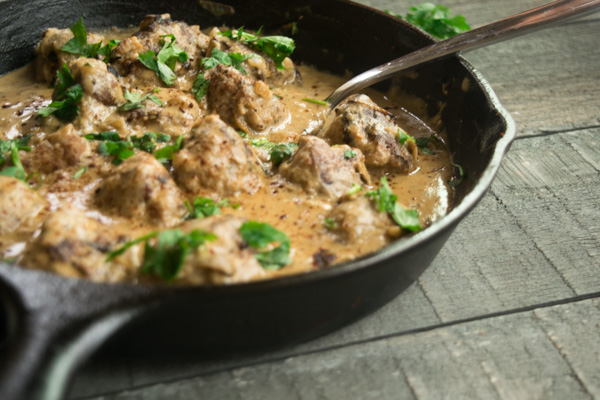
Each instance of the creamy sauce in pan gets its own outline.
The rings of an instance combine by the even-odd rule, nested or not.
[[[156,276],[139,272],[144,250],[142,244],[134,246],[123,255],[105,265],[101,265],[108,251],[116,249],[125,242],[151,232],[179,226],[170,226],[107,212],[94,201],[94,196],[103,180],[115,173],[110,158],[96,152],[97,142],[91,142],[92,153],[84,164],[78,163],[54,171],[31,176],[29,184],[35,187],[43,177],[40,188],[29,189],[46,202],[44,208],[20,220],[18,228],[0,235],[0,249],[2,257],[30,267],[44,269],[70,276],[106,281],[161,282]],[[227,206],[222,208],[222,214],[268,223],[288,235],[291,243],[291,264],[275,271],[268,270],[260,274],[240,274],[207,277],[186,271],[194,267],[187,261],[175,282],[185,284],[228,283],[300,273],[348,260],[370,253],[399,238],[399,234],[409,234],[397,228],[390,229],[391,235],[363,235],[351,242],[343,238],[323,222],[341,200],[308,193],[301,186],[285,180],[269,162],[263,162],[264,174],[260,174],[261,187],[253,193],[240,193],[225,197],[238,208]],[[433,154],[425,154],[419,150],[415,169],[406,174],[387,171],[385,167],[368,167],[372,185],[363,184],[355,199],[377,188],[381,177],[385,175],[401,206],[419,211],[421,226],[425,228],[448,212],[452,203],[452,189],[448,184],[452,177],[451,157],[445,146],[438,143]],[[37,118],[38,109],[50,103],[53,91],[45,82],[36,82],[34,68],[30,65],[0,78],[0,140],[16,139],[26,134],[34,135],[29,144],[33,151],[52,133],[66,125],[55,117]],[[303,136],[318,132],[331,114],[328,107],[301,100],[306,98],[323,99],[344,80],[306,65],[295,65],[302,78],[302,84],[268,85],[290,112],[290,118],[266,133],[248,133],[244,141],[263,137],[273,142],[297,142]],[[65,208],[79,210],[108,232],[103,243],[93,248],[99,252],[98,270],[71,262],[58,250],[40,252],[39,235],[49,216]],[[374,102],[395,116],[397,124],[415,138],[432,136],[434,131],[403,108],[404,100],[400,96],[386,95],[369,90],[365,92]],[[30,203],[2,200],[7,191],[0,185],[0,217],[3,225],[7,219],[1,213],[10,213],[10,205],[20,208]],[[182,196],[191,203],[197,194],[181,189]],[[86,171],[74,180],[74,175],[84,167]],[[27,152],[20,151],[21,157],[27,159]],[[25,169],[28,174],[38,172]],[[79,135],[89,133],[78,130]],[[216,201],[224,197],[213,196]],[[325,253],[327,262],[321,261]],[[3,167],[11,165],[8,160]],[[10,154],[4,156],[10,161]]]

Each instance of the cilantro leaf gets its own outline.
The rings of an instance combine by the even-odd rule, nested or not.
[[[136,92],[131,92],[127,89],[124,94],[124,97],[128,102],[124,104],[119,107],[119,111],[129,111],[144,107],[143,103],[147,100],[149,100],[160,106],[164,106],[164,104],[160,98],[153,94],[142,95]]]
[[[173,34],[163,35],[162,47],[158,54],[151,50],[141,53],[138,58],[141,63],[148,68],[156,72],[163,82],[169,86],[174,85],[176,78],[174,71],[177,61],[183,62],[187,61],[188,57],[187,53],[178,47],[175,43],[176,40]],[[166,38],[171,38],[169,43]]]
[[[251,247],[257,250],[255,257],[262,267],[268,270],[274,270],[279,269],[292,262],[289,255],[291,244],[287,235],[268,224],[255,221],[247,221],[240,227],[239,232],[245,242]],[[277,246],[269,250],[269,245],[279,244]]]
[[[62,68],[58,69],[57,72],[55,87],[53,95],[54,101],[47,107],[43,107],[39,109],[38,114],[43,117],[47,117],[53,113],[60,119],[66,121],[72,121],[79,113],[79,109],[77,105],[81,100],[83,95],[83,90],[81,85],[76,82],[67,65],[63,64]]]
[[[460,33],[466,32],[471,29],[465,20],[464,16],[458,15],[454,17],[450,18],[450,9],[441,5],[437,5],[427,2],[410,8],[406,16],[406,21],[420,28],[441,40],[447,39]],[[402,19],[402,15],[394,14],[386,10],[388,13]]]
[[[396,201],[397,197],[391,190],[388,184],[386,177],[382,177],[380,187],[375,191],[369,191],[366,195],[375,201],[377,208],[379,212],[387,212],[396,223],[402,228],[414,232],[418,232],[421,228],[419,220],[419,215],[417,210],[409,209],[405,209]]]
[[[70,53],[79,55],[88,58],[95,58],[101,48],[102,42],[91,44],[87,44],[87,33],[81,17],[70,29],[73,33],[74,37],[62,46],[60,50]]]

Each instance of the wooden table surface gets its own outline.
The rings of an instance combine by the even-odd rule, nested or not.
[[[493,185],[481,204],[461,223],[428,270],[410,288],[373,315],[318,340],[270,353],[209,361],[195,360],[168,360],[150,363],[100,355],[95,357],[77,374],[69,398],[142,399],[583,399],[600,398],[600,93],[600,13],[586,18],[466,54],[465,58],[488,79],[504,106],[516,121],[518,134]],[[441,2],[466,18],[474,27],[541,4],[545,0],[446,0]],[[364,0],[367,5],[402,13],[418,2],[383,0]]]

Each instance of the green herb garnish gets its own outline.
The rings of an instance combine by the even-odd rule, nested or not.
[[[173,229],[160,232],[153,232],[131,241],[115,251],[110,252],[106,261],[108,262],[138,243],[145,242],[145,246],[144,259],[142,264],[141,271],[145,273],[153,273],[158,275],[168,281],[173,280],[179,273],[186,258],[192,249],[199,247],[208,241],[213,241],[217,239],[216,235],[200,230],[196,229],[187,234],[185,234],[178,229]],[[156,244],[152,246],[149,242],[152,238],[157,238]]]
[[[311,98],[303,98],[302,101],[304,101],[320,105],[329,106],[327,105],[331,104],[326,101],[323,101]]]
[[[326,217],[324,220],[324,224],[327,229],[335,229],[337,228],[337,224],[334,218]]]
[[[419,221],[419,215],[417,210],[411,209],[405,209],[396,201],[397,197],[391,190],[388,184],[386,177],[382,177],[380,187],[375,191],[369,191],[366,195],[375,201],[379,212],[387,212],[392,218],[401,228],[414,232],[418,232],[421,228]]]
[[[349,195],[353,195],[359,192],[363,189],[361,185],[356,183],[354,183],[352,187],[348,190],[347,194]]]
[[[144,107],[143,103],[147,100],[149,100],[160,106],[164,106],[164,104],[160,98],[153,94],[142,95],[136,92],[132,92],[125,90],[124,97],[128,102],[124,104],[119,107],[119,111],[129,111]]]
[[[350,149],[347,150],[343,153],[345,159],[351,159],[355,157],[356,156],[356,152]]]
[[[13,145],[16,145],[18,150],[30,151],[32,149],[28,145],[30,139],[31,139],[32,135],[27,135],[21,138],[9,140],[0,140],[0,166],[2,166],[6,160],[4,154],[12,150]]]
[[[130,140],[132,143],[134,148],[136,148],[146,152],[152,154],[156,147],[155,141],[162,143],[170,141],[170,136],[166,134],[160,133],[147,132],[141,137],[131,136]]]
[[[53,96],[56,99],[47,107],[39,108],[38,115],[45,117],[54,114],[60,119],[66,121],[72,121],[80,113],[77,104],[81,101],[83,94],[82,86],[75,81],[74,77],[65,63],[57,72]]]
[[[406,16],[406,21],[422,29],[439,39],[444,40],[463,32],[467,31],[471,29],[465,20],[464,16],[458,15],[454,17],[450,18],[450,9],[441,5],[436,5],[428,2],[410,8]],[[390,14],[402,19],[401,15],[392,13],[386,10]]]
[[[273,163],[274,166],[277,166],[287,159],[291,157],[297,148],[298,146],[297,144],[292,142],[288,143],[274,143],[265,138],[260,138],[258,139],[251,139],[250,142],[253,146],[258,147],[264,148],[268,151],[270,155],[270,159]]]
[[[240,227],[239,232],[243,240],[251,247],[257,250],[255,257],[262,267],[268,270],[277,270],[292,262],[289,255],[291,244],[287,235],[268,224],[255,221],[247,221]]]
[[[155,158],[159,161],[164,164],[173,159],[175,153],[180,150],[183,138],[183,134],[176,139],[175,144],[165,146],[154,153]]]
[[[204,72],[200,72],[197,76],[193,84],[192,91],[194,94],[195,98],[199,103],[204,96],[205,96],[208,91],[210,81],[204,77]]]
[[[406,132],[399,128],[398,131],[398,142],[402,145],[404,145],[407,141],[412,142],[414,143],[415,141],[414,137],[411,136],[406,133]]]
[[[11,141],[10,150],[13,166],[4,169],[0,171],[0,175],[14,177],[22,181],[26,181],[27,176],[19,157],[18,153],[19,149],[19,146],[16,141]]]
[[[455,187],[459,185],[464,180],[464,176],[465,176],[463,168],[458,164],[452,163],[453,166],[458,169],[459,176],[454,178],[449,182],[448,183],[451,187]]]
[[[87,33],[81,17],[74,25],[70,27],[74,37],[62,46],[60,50],[70,53],[79,55],[88,58],[95,58],[101,48],[102,42],[91,44],[87,44]]]
[[[416,144],[423,154],[430,155],[436,154],[429,148],[429,144],[431,141],[431,137],[421,137],[416,139]]]
[[[173,85],[176,79],[174,71],[177,61],[183,62],[187,61],[188,57],[187,53],[178,47],[175,43],[176,40],[173,34],[162,35],[162,47],[158,54],[151,50],[147,50],[139,55],[139,59],[142,64],[148,68],[156,72],[163,82],[169,86]],[[169,42],[164,39],[171,38]]]
[[[227,53],[222,51],[217,48],[213,48],[209,57],[202,59],[201,65],[207,70],[212,68],[219,64],[233,67],[242,73],[247,74],[246,70],[242,67],[242,63],[247,60],[254,57],[258,57],[258,55],[251,53],[244,54],[238,53]]]
[[[282,63],[285,58],[291,55],[295,48],[294,40],[290,38],[282,36],[260,36],[262,28],[255,34],[243,31],[243,27],[236,30],[230,30],[222,32],[221,35],[225,36],[233,40],[239,41],[248,45],[256,50],[260,51],[276,62],[277,69],[285,69]]]
[[[95,133],[84,135],[85,139],[92,140],[101,141],[97,148],[97,151],[104,156],[110,155],[115,157],[112,162],[113,164],[117,165],[128,158],[134,155],[133,147],[134,148],[132,141],[126,140],[122,140],[117,132],[113,131],[107,131],[96,134]]]
[[[219,203],[215,203],[212,199],[205,197],[195,197],[192,206],[186,199],[185,205],[188,210],[188,219],[198,219],[207,217],[219,214],[221,214],[221,211],[219,207]]]
[[[83,167],[74,173],[73,178],[75,180],[79,179],[87,170],[88,168],[89,167],[85,166]]]

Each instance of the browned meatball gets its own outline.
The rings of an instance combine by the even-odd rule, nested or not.
[[[20,152],[20,157],[25,170],[46,173],[50,173],[54,171],[68,167],[80,165],[85,165],[92,156],[89,141],[79,135],[75,130],[72,124],[68,124],[54,133],[50,134],[33,147],[32,152]]]
[[[214,47],[227,53],[254,54],[258,56],[250,58],[242,63],[242,66],[249,76],[257,80],[262,80],[272,85],[281,86],[296,81],[297,75],[294,65],[291,59],[287,58],[282,62],[284,69],[278,69],[275,62],[270,58],[258,51],[253,49],[238,41],[232,40],[222,35],[218,28],[214,28],[210,34],[210,42],[208,48],[208,54]]]
[[[179,185],[192,193],[219,198],[234,195],[241,192],[254,193],[261,185],[260,177],[263,173],[260,168],[260,164],[253,152],[235,130],[225,123],[216,115],[209,115],[198,122],[191,134],[183,143],[183,147],[174,157],[173,164],[175,171],[175,177]]]
[[[14,232],[25,232],[32,231],[35,227],[40,217],[47,205],[46,200],[35,191],[29,188],[27,184],[15,178],[6,176],[0,176],[0,235],[5,235]]]
[[[155,224],[161,224],[165,226],[171,226],[177,224],[185,213],[185,207],[179,190],[166,169],[151,155],[141,152],[126,160],[114,170],[114,174],[105,179],[96,191],[95,196],[95,202],[98,207],[106,212]]]
[[[354,184],[370,183],[370,177],[364,165],[364,157],[358,149],[351,149],[348,145],[330,146],[322,139],[312,136],[302,136],[299,141],[299,147],[296,153],[279,167],[280,174],[291,182],[298,184],[309,194],[320,194],[332,199],[336,199],[347,193]]]
[[[359,148],[365,156],[365,165],[375,167],[384,167],[402,173],[408,173],[416,167],[417,149],[415,143],[407,140],[402,146],[398,140],[400,128],[394,123],[393,116],[376,104],[366,95],[359,94],[351,96],[343,102],[335,109],[336,117],[326,131],[318,134],[330,143],[335,144],[345,143],[353,147]]]
[[[104,281],[115,282],[132,277],[134,272],[116,264],[106,262],[107,254],[115,240],[113,231],[107,226],[98,221],[87,216],[85,212],[76,208],[64,208],[50,214],[43,225],[40,234],[25,250],[23,258],[20,264],[27,267],[42,269],[71,277],[82,277],[97,281]]]
[[[290,118],[289,112],[285,106],[271,91],[265,82],[250,78],[232,67],[219,64],[206,73],[206,77],[210,81],[207,96],[209,111],[216,113],[226,122],[236,128],[248,133],[262,133],[279,126]]]
[[[170,89],[164,88],[152,93],[155,96],[162,102],[162,106],[150,100],[146,100],[143,107],[130,111],[123,112],[122,114],[126,119],[129,124],[130,129],[128,133],[140,136],[147,132],[158,132],[167,134],[172,137],[177,137],[185,134],[189,132],[196,121],[202,116],[202,112],[194,98],[179,89]]]
[[[201,230],[212,233],[217,236],[217,240],[208,242],[194,250],[194,254],[186,259],[181,272],[177,279],[194,284],[202,284],[206,283],[217,284],[242,282],[259,279],[265,276],[265,271],[254,257],[254,251],[244,243],[239,230],[245,219],[228,215],[218,215],[207,218],[188,221],[179,227],[183,232],[188,233],[195,229]]]
[[[373,201],[365,196],[360,196],[353,199],[348,199],[335,207],[328,216],[331,220],[331,230],[337,234],[342,240],[349,243],[358,244],[365,240],[375,244],[377,248],[386,244],[390,233],[399,232],[393,221],[386,212],[379,212],[376,207]]]
[[[36,48],[36,59],[35,63],[36,71],[36,77],[38,81],[50,84],[55,80],[57,70],[64,65],[76,59],[80,56],[66,52],[60,50],[66,43],[74,37],[70,29],[64,29],[49,28],[45,32],[40,42]],[[87,33],[87,39],[88,43],[97,43],[102,41],[103,37],[98,35]]]

